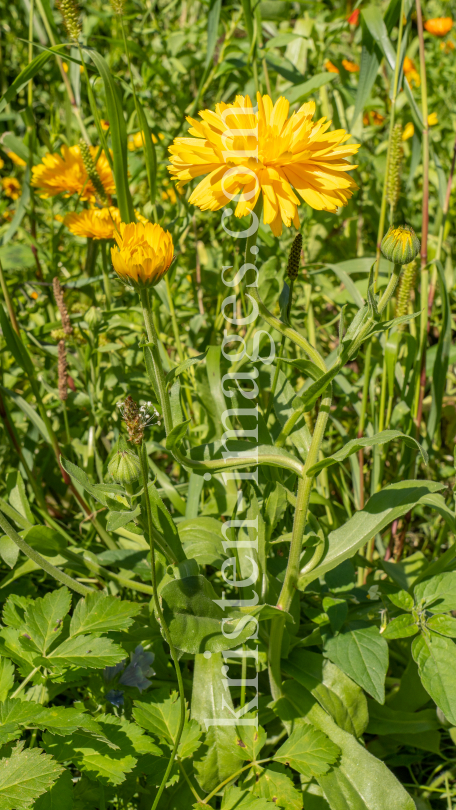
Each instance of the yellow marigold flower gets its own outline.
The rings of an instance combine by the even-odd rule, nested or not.
[[[0,159],[0,170],[4,167],[5,163],[3,159],[1,157]]]
[[[339,69],[329,60],[326,60],[324,64],[325,69],[330,72],[335,73],[339,73]]]
[[[26,160],[25,162],[22,158],[12,151],[7,151],[7,155],[16,166],[18,166],[23,167],[27,165]]]
[[[375,125],[381,125],[384,121],[384,116],[376,111],[369,111],[363,114],[363,124],[366,125],[372,124]]]
[[[235,216],[240,217],[250,213],[262,192],[264,207],[264,223],[269,224],[276,237],[282,233],[282,223],[289,227],[292,221],[299,228],[297,208],[300,202],[293,189],[314,209],[332,211],[345,204],[357,187],[353,179],[345,173],[357,167],[345,160],[358,151],[359,144],[345,144],[350,136],[344,130],[328,131],[331,123],[324,118],[314,122],[315,105],[313,101],[304,104],[288,118],[289,102],[281,96],[274,105],[269,96],[257,93],[258,112],[254,112],[249,97],[237,96],[234,104],[218,103],[214,112],[210,110],[200,112],[201,122],[189,118],[191,138],[176,138],[170,149],[171,154],[169,172],[179,180],[178,189],[195,177],[206,175],[194,190],[189,201],[203,210],[217,211],[231,201],[236,200]]]
[[[62,193],[67,197],[73,194],[81,194],[81,199],[94,201],[96,197],[95,190],[92,183],[89,179],[84,165],[79,145],[68,147],[64,145],[61,149],[61,156],[57,153],[49,153],[44,156],[42,163],[32,167],[32,185],[39,189],[40,197],[47,198]],[[112,173],[104,152],[99,157],[96,166],[99,176],[107,194],[110,195],[115,193],[115,185]],[[90,147],[90,151],[94,160],[98,151],[97,147]]]
[[[67,74],[69,70],[68,65],[66,62],[63,62],[62,64],[64,72]]]
[[[453,25],[453,21],[451,17],[440,17],[427,20],[424,25],[425,29],[431,34],[437,36],[444,36],[451,30]]]
[[[162,190],[161,194],[162,200],[167,201],[165,200],[169,200],[174,204],[176,203],[177,197],[175,189],[173,187]]]
[[[405,126],[402,135],[402,139],[403,141],[407,140],[412,137],[413,137],[414,133],[414,125],[412,122],[408,122]]]
[[[111,249],[111,256],[114,269],[123,282],[131,286],[155,286],[167,272],[172,262],[174,250],[172,238],[169,232],[163,230],[160,225],[146,222],[146,224],[140,223],[120,224],[119,232],[114,235],[118,246]]]
[[[100,124],[103,131],[107,131],[108,130],[110,126],[109,121],[108,121],[104,119],[100,119]]]
[[[358,64],[357,64],[346,59],[343,59],[342,62],[343,67],[349,72],[356,73],[354,72],[359,72],[360,69]]]
[[[406,74],[416,69],[413,60],[407,56],[405,56],[403,66],[403,70],[405,74]]]
[[[428,116],[427,120],[428,126],[433,126],[437,124],[438,122],[438,116],[436,112],[431,112]]]
[[[130,135],[128,139],[128,148],[130,151],[134,151],[137,149],[142,148],[143,144],[143,138],[142,133],[143,132],[139,131],[133,135]],[[157,137],[151,132],[151,137],[154,144],[158,143]],[[164,138],[163,137],[160,133],[160,138]]]
[[[21,186],[18,180],[14,177],[6,177],[1,179],[4,195],[14,200],[18,199],[21,193]]]
[[[114,238],[116,231],[120,224],[121,220],[119,211],[116,207],[112,207],[86,209],[79,213],[70,213],[65,216],[62,221],[74,235],[94,239],[110,239]]]

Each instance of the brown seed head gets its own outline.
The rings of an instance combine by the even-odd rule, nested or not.
[[[290,281],[295,280],[298,275],[300,265],[302,245],[303,241],[302,234],[298,233],[295,237],[290,250],[287,267],[287,274]]]

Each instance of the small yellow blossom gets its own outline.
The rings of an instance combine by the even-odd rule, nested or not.
[[[428,116],[427,120],[428,126],[433,126],[437,124],[438,122],[438,116],[436,112],[431,112]]]
[[[363,114],[363,124],[367,126],[367,125],[371,124],[376,125],[381,125],[384,121],[384,116],[376,111],[369,111]]]
[[[172,238],[169,232],[165,231],[157,224],[147,222],[146,224],[140,223],[120,224],[119,233],[114,234],[118,246],[111,249],[111,256],[114,270],[125,283],[131,286],[155,286],[164,276],[172,263],[174,250]]]
[[[454,50],[455,50],[455,45],[453,41],[449,40],[445,42],[441,41],[439,44],[440,49],[445,53],[448,53]]]
[[[17,200],[21,193],[21,185],[18,180],[14,177],[6,177],[1,179],[2,188],[5,195],[13,200]]]
[[[325,69],[329,72],[335,73],[339,74],[339,70],[330,60],[326,60],[324,64]]]
[[[342,64],[345,69],[349,72],[356,73],[354,72],[359,72],[360,69],[358,64],[355,63],[346,59],[342,59]]]
[[[108,121],[104,119],[100,119],[101,130],[106,131],[108,130],[110,126],[109,121]]]
[[[114,238],[116,231],[119,227],[121,219],[119,211],[116,207],[112,207],[86,209],[79,213],[69,213],[63,218],[63,222],[74,235],[94,239],[110,239]]]
[[[128,137],[128,149],[131,151],[135,151],[135,150],[143,147],[143,136],[141,131],[140,131]],[[154,133],[151,133],[151,137],[154,144],[158,144],[158,140]],[[163,138],[162,134],[160,134],[159,138]]]
[[[96,193],[92,183],[89,179],[82,157],[79,145],[68,147],[64,145],[61,149],[61,155],[57,153],[47,153],[44,157],[42,163],[32,167],[32,186],[38,189],[41,197],[46,198],[62,193],[65,197],[74,194],[81,194],[81,199],[95,201]],[[107,195],[115,194],[115,184],[111,169],[104,153],[102,151],[96,163],[96,168]],[[90,151],[94,160],[98,152],[96,147],[91,146]]]
[[[0,171],[3,167],[4,169],[5,163],[4,161],[1,157],[0,160]]]
[[[402,135],[402,140],[405,141],[412,137],[413,137],[415,129],[414,130],[414,125],[412,122],[408,122],[405,126]]]
[[[68,74],[69,70],[68,64],[65,62],[63,62],[62,65],[63,65],[63,69],[66,74]]]

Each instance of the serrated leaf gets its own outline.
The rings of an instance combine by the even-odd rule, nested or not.
[[[69,770],[65,769],[51,788],[39,797],[33,806],[33,810],[72,810],[73,806],[73,784],[71,774]]]
[[[416,585],[414,592],[415,603],[418,605],[422,602],[432,613],[444,613],[456,609],[456,572],[445,572],[437,575]]]
[[[261,726],[250,725],[248,726],[240,726],[236,728],[236,745],[239,749],[238,753],[245,761],[253,761],[258,759],[259,753],[265,744],[267,736],[265,731]],[[251,712],[244,717],[253,718],[254,716]]]
[[[384,703],[385,697],[385,679],[388,666],[388,646],[386,640],[381,636],[377,627],[372,626],[363,628],[359,628],[340,633],[326,640],[323,654],[332,661],[347,675],[380,703]]]
[[[392,619],[382,631],[381,633],[383,638],[389,639],[393,639],[409,637],[416,635],[418,633],[419,629],[413,616],[409,614],[406,614]]]
[[[47,666],[54,665],[61,667],[74,666],[101,668],[114,665],[125,659],[125,652],[119,645],[106,638],[99,638],[94,635],[90,634],[67,639],[60,645],[49,653],[45,660]]]
[[[0,556],[3,560],[10,568],[14,568],[16,564],[19,554],[19,547],[6,535],[0,536]]]
[[[456,645],[452,640],[430,632],[415,639],[412,645],[412,655],[418,666],[419,673],[423,686],[451,724],[456,726],[456,681],[454,675],[456,668]]]
[[[177,756],[181,759],[192,756],[202,743],[202,730],[199,724],[196,720],[192,719],[190,721],[186,720],[179,745]]]
[[[69,611],[71,604],[71,594],[67,586],[48,593],[43,598],[38,598],[29,603],[25,612],[23,633],[27,635],[40,653],[44,655],[53,642],[60,634],[62,630],[62,621]]]
[[[169,689],[165,687],[154,691],[150,694],[134,701],[133,715],[136,721],[141,727],[154,734],[168,743],[173,743],[176,737],[179,724],[180,714],[180,704],[178,692],[169,693]]]
[[[323,732],[316,729],[308,723],[297,721],[291,735],[273,756],[274,760],[284,765],[288,765],[309,779],[313,776],[319,776],[327,772],[331,765],[335,763],[340,753],[340,749]]]
[[[238,787],[232,786],[225,790],[223,797],[221,806],[222,810],[272,810],[276,805],[263,798],[257,798],[252,796],[250,791],[245,791]],[[198,804],[194,806],[198,809]]]
[[[23,751],[20,743],[13,751],[10,757],[0,760],[0,810],[21,810],[28,807],[55,782],[62,771],[62,767],[50,756],[46,755],[39,749],[27,749]]]
[[[14,665],[8,658],[0,657],[0,701],[5,701],[14,684]]]
[[[282,808],[285,810],[302,810],[303,804],[302,792],[295,787],[291,778],[291,772],[281,764],[273,762],[264,769],[258,768],[251,789],[252,795],[258,797],[264,798],[271,802],[274,806]]]
[[[121,631],[129,628],[133,622],[136,615],[141,611],[142,605],[100,593],[96,592],[80,599],[75,608],[70,624],[70,636],[75,637],[82,634],[107,632],[111,630]]]

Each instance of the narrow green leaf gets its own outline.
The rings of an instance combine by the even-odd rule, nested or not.
[[[166,438],[166,448],[170,450],[179,445],[187,432],[188,426],[191,420],[189,419],[179,424],[176,424],[169,433]]]
[[[355,439],[348,442],[337,452],[309,468],[308,474],[315,474],[325,468],[333,464],[344,460],[351,455],[358,452],[360,448],[382,445],[395,439],[399,439],[405,444],[410,447],[419,449],[423,460],[427,465],[427,453],[415,439],[397,430],[386,430],[369,437],[364,437]]]
[[[201,354],[194,357],[191,357],[181,363],[174,368],[169,371],[165,379],[166,384],[168,385],[173,382],[176,377],[180,375],[190,367],[193,365],[203,361],[206,357],[209,350],[209,347],[205,352]]]
[[[308,80],[302,83],[293,86],[283,91],[284,97],[292,104],[301,102],[308,96],[323,86],[331,82],[336,78],[336,74],[327,72],[317,73]]]
[[[15,97],[42,68],[50,58],[51,54],[60,53],[65,46],[63,45],[56,45],[48,50],[39,54],[22,70],[9,87],[0,100],[0,112],[2,112],[8,103],[10,103]]]

